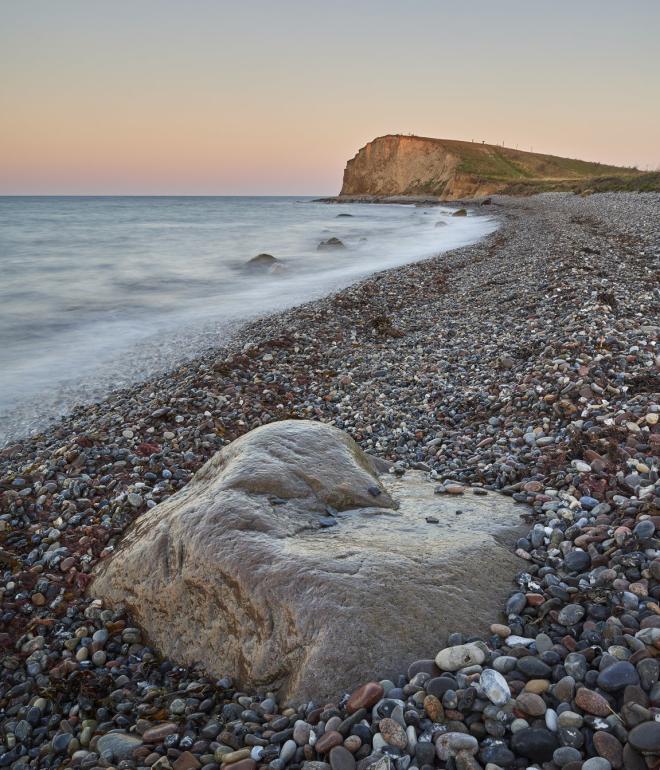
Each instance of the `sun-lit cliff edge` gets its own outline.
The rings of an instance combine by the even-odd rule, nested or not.
[[[523,151],[487,144],[404,135],[386,135],[375,139],[362,147],[346,165],[340,196],[432,196],[447,200],[476,197],[498,193],[522,194],[551,190],[646,189],[658,189],[658,174],[645,174],[635,169]]]

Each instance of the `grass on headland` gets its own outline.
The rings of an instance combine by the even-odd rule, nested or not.
[[[572,180],[542,180],[536,179],[525,181],[512,182],[501,190],[501,194],[514,195],[530,195],[543,192],[564,191],[585,194],[603,192],[660,192],[660,171],[624,175],[612,175]]]

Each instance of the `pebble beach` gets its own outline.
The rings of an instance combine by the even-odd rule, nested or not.
[[[470,216],[497,216],[501,227],[479,243],[427,260],[376,274],[326,298],[250,323],[231,341],[163,375],[118,391],[98,403],[79,408],[44,432],[0,449],[0,768],[117,768],[273,770],[468,770],[527,767],[574,770],[642,770],[660,767],[660,594],[658,424],[660,194],[610,193],[585,196],[555,193],[525,198],[493,197],[489,206],[465,204]],[[503,492],[523,504],[528,534],[515,544],[521,571],[511,575],[511,594],[505,606],[493,608],[489,635],[478,639],[429,616],[437,631],[438,646],[424,660],[404,661],[398,679],[360,682],[331,702],[282,703],[275,693],[243,692],[229,674],[219,679],[158,656],[127,613],[110,610],[88,593],[94,566],[118,547],[125,530],[140,514],[179,491],[213,453],[253,428],[279,419],[319,419],[349,433],[362,448],[399,476],[412,469],[428,474],[440,495]]]

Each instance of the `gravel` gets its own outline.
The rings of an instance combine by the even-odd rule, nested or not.
[[[656,765],[660,754],[660,630],[658,529],[658,258],[660,254],[660,196],[652,194],[545,195],[524,199],[494,197],[488,213],[500,216],[502,228],[479,244],[369,278],[330,297],[250,324],[229,347],[215,349],[159,378],[114,393],[102,402],[81,408],[43,434],[0,450],[0,677],[0,767],[21,768],[237,768],[326,770],[495,767],[644,768]],[[228,441],[265,422],[294,417],[324,420],[346,431],[400,475],[410,468],[426,470],[442,494],[462,494],[466,485],[502,491],[531,506],[529,533],[515,548],[527,567],[514,577],[508,606],[494,609],[490,637],[469,639],[434,616],[440,646],[393,681],[355,682],[357,693],[339,695],[335,703],[279,704],[275,693],[243,693],[228,676],[218,680],[159,657],[125,613],[110,611],[86,593],[95,563],[116,548],[126,527],[143,512],[182,488],[204,461]]]

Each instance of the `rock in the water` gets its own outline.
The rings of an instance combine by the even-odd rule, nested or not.
[[[267,253],[261,253],[249,260],[246,264],[250,270],[265,270],[274,266],[280,262],[276,257]]]
[[[341,248],[345,248],[344,243],[339,239],[335,237],[332,237],[328,239],[320,242],[317,247],[318,250],[331,249]]]
[[[173,659],[188,664],[201,661],[211,672],[236,676],[244,687],[278,688],[282,697],[327,697],[375,674],[392,677],[406,665],[437,645],[437,628],[425,619],[442,616],[444,625],[460,627],[470,634],[486,628],[492,605],[505,599],[511,577],[521,564],[506,545],[516,539],[520,509],[505,496],[474,497],[457,524],[449,498],[437,496],[421,472],[411,471],[401,478],[378,478],[369,459],[347,434],[325,424],[308,421],[281,421],[256,429],[233,442],[209,460],[181,492],[140,516],[114,556],[102,563],[90,592],[111,606],[127,604],[155,647]],[[467,645],[465,655],[444,651],[438,659],[450,656],[449,670],[484,661],[484,653],[476,645]],[[339,524],[328,529],[319,524],[330,505]],[[441,522],[430,529],[424,519],[431,512]],[[487,558],[490,570],[481,569]]]

